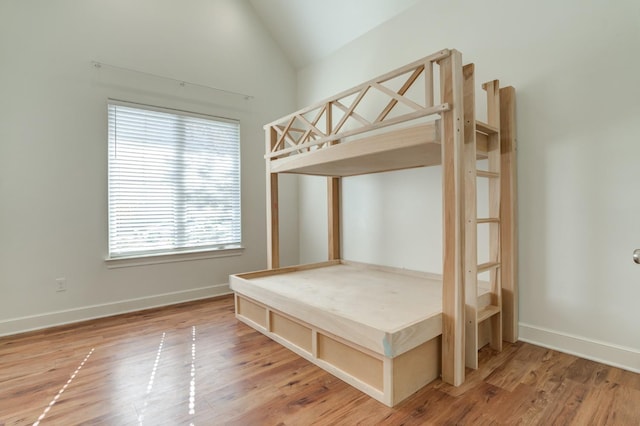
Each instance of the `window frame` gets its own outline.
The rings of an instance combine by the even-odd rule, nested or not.
[[[240,255],[244,250],[243,242],[242,209],[242,154],[241,150],[242,142],[242,127],[239,119],[179,109],[117,99],[107,98],[107,113],[107,216],[107,253],[105,260],[109,268],[134,266],[151,264],[234,256]],[[237,174],[238,184],[239,220],[240,234],[239,242],[233,243],[214,245],[152,250],[141,250],[130,253],[116,254],[111,254],[111,220],[112,216],[111,177],[111,154],[110,149],[112,128],[109,117],[111,105],[138,109],[208,120],[238,124],[238,136],[237,155],[238,167]]]

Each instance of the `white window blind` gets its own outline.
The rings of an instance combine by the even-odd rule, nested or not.
[[[141,106],[110,102],[108,106],[109,146],[108,178],[109,192],[109,257],[113,258],[232,247],[239,247],[241,239],[240,184],[240,129],[237,121]]]

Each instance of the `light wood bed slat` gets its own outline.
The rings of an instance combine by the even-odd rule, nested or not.
[[[486,272],[487,271],[498,268],[501,265],[497,262],[487,262],[477,266],[478,273]]]
[[[494,172],[480,170],[476,170],[478,171],[476,173],[478,177],[493,178],[499,178],[501,174]]]
[[[487,135],[495,134],[499,134],[499,129],[496,127],[478,120],[476,120],[476,130],[483,133]]]

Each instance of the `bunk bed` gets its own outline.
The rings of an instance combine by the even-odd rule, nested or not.
[[[447,48],[266,125],[266,154],[268,270],[232,275],[229,283],[234,292],[237,318],[388,406],[394,406],[436,378],[457,386],[464,382],[465,367],[477,368],[477,352],[485,343],[501,351],[502,340],[517,341],[515,142],[515,90],[511,87],[500,88],[497,79],[482,85],[487,94],[487,122],[476,120],[474,64],[463,65],[461,52]],[[340,235],[340,190],[343,177],[436,165],[442,168],[443,198],[443,274],[436,274],[353,262],[341,258]],[[328,260],[320,263],[287,267],[279,266],[278,173],[327,176]],[[477,226],[484,223],[489,229],[488,261],[478,265]],[[488,217],[477,218],[477,180],[486,179],[488,188]],[[480,273],[488,274],[488,280],[479,280]]]

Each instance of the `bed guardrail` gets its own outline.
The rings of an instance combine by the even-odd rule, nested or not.
[[[266,125],[267,141],[265,158],[268,160],[318,149],[340,143],[341,139],[423,117],[448,111],[451,106],[447,103],[434,104],[434,63],[449,56],[452,51],[445,49],[366,82]],[[406,95],[409,90],[416,91],[417,81],[421,82],[423,87],[419,102]],[[394,89],[384,84],[393,80],[396,85]],[[379,105],[385,105],[381,110]]]

